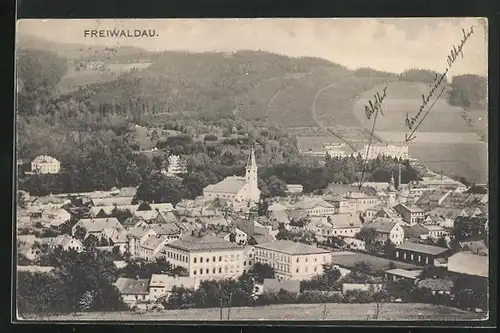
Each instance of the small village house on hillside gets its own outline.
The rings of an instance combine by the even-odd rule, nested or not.
[[[31,171],[35,173],[46,174],[56,174],[60,172],[61,167],[61,163],[56,159],[50,156],[44,155],[40,155],[35,158],[31,163]]]
[[[392,269],[385,271],[385,276],[386,280],[390,281],[407,280],[414,282],[417,280],[420,275],[422,271],[423,270],[408,270],[397,268],[393,269]]]
[[[99,238],[102,236],[103,231],[105,232],[109,231],[110,232],[114,229],[124,229],[120,222],[115,218],[93,218],[89,219],[80,219],[72,228],[72,235],[75,236],[76,230],[80,227],[86,230],[85,238],[92,234]]]
[[[409,206],[400,203],[394,207],[394,210],[400,214],[405,222],[409,223],[411,225],[422,223],[425,218],[425,211],[422,209],[416,206]]]
[[[388,240],[389,240],[394,244],[398,245],[403,243],[405,238],[405,233],[403,228],[403,224],[397,221],[391,219],[387,219],[377,218],[371,222],[363,224],[363,228],[367,228],[375,230],[375,240],[373,241],[383,244]]]
[[[127,278],[119,277],[115,283],[115,287],[116,286],[124,303],[131,308],[135,306],[139,307],[142,303],[146,307],[150,301],[149,288],[149,279],[139,279]]]
[[[163,274],[152,274],[151,278],[149,282],[149,288],[150,298],[152,302],[158,301],[162,299],[168,300],[168,298],[171,294],[173,287],[192,289],[194,290],[198,289],[200,282],[198,278],[194,277],[176,277]]]

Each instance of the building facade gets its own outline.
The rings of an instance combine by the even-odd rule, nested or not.
[[[285,240],[281,240],[273,242],[255,245],[255,261],[264,264],[268,264],[275,269],[275,278],[279,279],[298,280],[307,280],[316,275],[322,274],[323,270],[323,264],[331,263],[331,255],[330,251],[301,243]]]
[[[165,249],[166,259],[173,265],[182,267],[186,269],[190,277],[196,277],[201,280],[220,279],[235,277],[241,276],[243,269],[243,248],[235,244],[216,236],[197,234],[195,232],[190,235],[184,237],[171,243],[165,244]]]
[[[409,158],[408,147],[406,144],[400,143],[387,143],[385,144],[379,144],[365,145],[362,151],[364,152],[368,152],[367,155],[368,159],[375,159],[379,156],[384,156],[396,158],[407,159]]]
[[[35,158],[31,163],[31,171],[35,173],[46,174],[55,174],[60,172],[60,162],[56,159],[50,156],[44,155],[40,155]]]

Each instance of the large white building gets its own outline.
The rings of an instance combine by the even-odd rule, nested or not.
[[[330,251],[305,244],[286,240],[279,240],[277,241],[261,244],[255,246],[254,254],[256,263],[268,264],[275,269],[275,278],[282,280],[284,279],[291,280],[307,280],[316,275],[322,274],[323,270],[323,264],[331,263],[331,255]]]
[[[353,153],[350,149],[346,147],[345,143],[340,143],[334,144],[328,143],[330,144],[325,144],[324,143],[323,148],[330,157],[341,157],[339,158],[351,156]]]
[[[205,199],[212,200],[217,198],[226,199],[230,201],[241,202],[250,202],[257,203],[260,198],[260,191],[258,187],[258,169],[255,157],[254,149],[252,149],[249,156],[246,168],[246,173],[245,177],[234,176],[228,177],[216,184],[211,184],[205,187],[203,191],[203,195]]]
[[[187,168],[185,164],[178,155],[170,155],[168,158],[168,163],[167,174],[178,175],[187,173]]]
[[[368,150],[368,159],[375,159],[379,156],[386,156],[396,158],[409,159],[408,147],[406,144],[400,143],[385,143],[383,144],[379,144],[365,145],[361,153],[365,155]]]
[[[165,254],[166,258],[172,265],[184,267],[187,270],[190,277],[196,277],[201,280],[222,279],[240,276],[243,272],[243,265],[244,257],[243,248],[235,244],[216,236],[193,232],[192,234],[170,243],[165,244]]]
[[[44,155],[40,155],[35,158],[31,163],[31,171],[35,173],[46,174],[55,174],[60,172],[60,162],[56,159],[50,156]]]

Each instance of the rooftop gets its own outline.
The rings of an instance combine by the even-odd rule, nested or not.
[[[165,288],[166,286],[169,291],[173,286],[184,287],[190,289],[195,289],[198,281],[196,277],[176,277],[163,274],[152,274],[149,286],[159,288]]]
[[[397,246],[396,249],[401,250],[405,250],[434,255],[438,255],[448,251],[448,248],[445,248],[434,246],[423,244],[413,243],[407,242]]]
[[[100,232],[105,229],[116,228],[123,228],[119,221],[113,217],[111,218],[97,218],[85,219],[81,219],[77,222],[73,228],[75,231],[77,226],[81,226],[86,229],[87,232],[92,233],[96,232]]]
[[[160,236],[159,237],[155,235],[148,238],[141,244],[141,247],[151,250],[156,250],[156,249],[167,241],[167,238]]]
[[[124,197],[114,196],[116,197],[96,198],[92,199],[92,204],[95,206],[112,206],[116,205],[118,206],[131,205],[133,200],[133,197]]]
[[[422,271],[423,270],[408,270],[397,268],[395,269],[391,269],[386,271],[386,273],[412,279],[414,279],[418,278],[418,277]]]
[[[237,245],[228,241],[222,239],[216,236],[210,235],[199,235],[201,236],[196,235],[188,235],[178,240],[176,240],[166,245],[166,246],[192,252],[197,251],[205,251],[228,250],[240,250],[241,248]]]
[[[334,208],[334,206],[324,200],[324,199],[316,197],[305,197],[299,201],[295,203],[293,207],[296,209],[300,209],[305,210],[311,209],[317,206],[319,206],[327,208]]]
[[[138,280],[130,278],[119,277],[115,283],[115,285],[121,294],[145,295],[149,294],[148,287],[149,289],[149,279],[140,279]]]
[[[60,163],[58,160],[50,156],[46,155],[39,155],[31,162],[34,163]]]
[[[232,176],[231,177],[227,177],[219,183],[207,185],[204,189],[204,191],[230,193],[235,194],[242,189],[242,188],[246,183],[246,177]]]
[[[334,230],[336,228],[360,228],[361,226],[361,222],[358,216],[353,214],[336,214],[330,216],[330,220],[332,225],[333,225]]]
[[[268,249],[293,255],[306,255],[313,254],[330,253],[330,251],[305,244],[299,242],[295,242],[288,240],[279,240],[271,242],[256,245],[256,248]]]
[[[489,264],[488,256],[483,256],[475,254],[468,252],[459,252],[448,258],[448,271],[456,273],[482,277],[488,278]]]

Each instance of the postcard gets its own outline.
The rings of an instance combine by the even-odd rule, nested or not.
[[[15,308],[19,322],[132,321],[196,322],[305,321],[479,321],[489,318],[488,288],[489,246],[488,179],[488,26],[486,18],[270,18],[256,19],[21,19],[16,24],[16,121]]]

